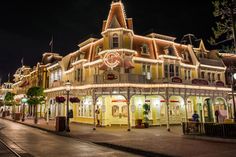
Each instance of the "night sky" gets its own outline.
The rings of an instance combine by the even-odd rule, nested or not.
[[[82,41],[91,34],[100,35],[103,20],[107,18],[110,7],[111,0],[64,0],[63,2],[57,1],[35,1],[20,0],[16,1],[10,0],[6,1],[1,1],[0,8],[0,50],[1,54],[0,61],[0,76],[6,81],[8,73],[14,74],[17,68],[21,66],[21,59],[23,56],[25,65],[34,66],[40,60],[43,53],[50,50],[49,43],[53,34],[54,38],[54,51],[62,55],[65,55],[77,49],[78,49],[77,44]],[[199,38],[203,38],[206,43],[208,49],[209,47],[206,40],[212,35],[211,28],[214,24],[215,19],[212,14],[213,8],[210,0],[200,1],[189,1],[180,0],[176,1],[170,0],[148,0],[144,1],[140,0],[123,0],[126,9],[127,17],[133,18],[134,26],[134,32],[137,34],[144,35],[152,29],[157,33],[178,37],[177,40],[180,40],[184,34],[193,33]]]

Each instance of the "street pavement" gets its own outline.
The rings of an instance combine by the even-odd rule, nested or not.
[[[166,155],[170,156],[193,157],[235,157],[236,151],[236,143],[231,143],[212,141],[197,140],[185,138],[183,137],[182,132],[181,126],[171,126],[171,131],[169,132],[166,131],[166,127],[153,127],[146,129],[132,129],[131,132],[127,132],[127,127],[107,127],[103,128],[99,127],[96,131],[93,131],[91,125],[84,125],[75,123],[70,124],[71,133],[64,133],[63,135],[71,137],[80,141],[84,141],[96,143],[117,149],[121,150],[125,150],[129,152],[137,152],[141,151],[142,156],[145,150],[145,156],[158,156],[158,154]],[[39,127],[46,130],[55,131],[55,121],[51,120],[49,124],[46,124],[45,120],[41,119],[39,120],[39,124],[34,125],[32,119],[27,119],[24,123],[28,125]],[[7,123],[0,119],[0,123]],[[38,132],[42,132],[41,130],[35,130]],[[53,138],[60,138],[58,136]],[[44,131],[43,134],[47,134]],[[149,155],[146,154],[149,153]]]
[[[2,128],[0,132],[4,138],[10,140],[23,150],[36,157],[78,157],[82,156],[91,157],[120,157],[125,156],[132,157],[137,155],[132,154],[119,151],[93,144],[89,142],[82,142],[77,139],[70,138],[59,136],[37,129],[26,126],[9,121],[7,121],[0,119],[0,126]]]

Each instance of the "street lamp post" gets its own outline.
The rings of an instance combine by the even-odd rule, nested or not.
[[[234,121],[235,123],[236,121],[236,109],[234,95],[234,81],[236,78],[236,73],[232,74],[232,80],[231,85],[232,93],[233,107]]]
[[[21,101],[22,101],[23,105],[23,109],[22,113],[23,111],[22,116],[22,122],[26,121],[25,120],[25,103],[29,100],[25,97],[23,97]]]
[[[71,88],[71,83],[68,81],[70,80],[68,80],[65,85],[66,92],[67,96],[67,107],[66,122],[66,131],[69,132],[70,132],[69,123],[69,95]]]

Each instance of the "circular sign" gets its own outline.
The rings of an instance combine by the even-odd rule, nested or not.
[[[115,52],[117,53],[109,52],[111,53],[106,53],[103,59],[104,62],[106,66],[112,69],[119,65],[120,63],[120,57],[119,53]]]

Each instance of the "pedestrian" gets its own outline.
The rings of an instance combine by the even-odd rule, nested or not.
[[[100,110],[98,105],[97,108],[95,112],[96,113],[97,125],[98,126],[100,126]]]
[[[194,111],[194,115],[193,113],[192,117],[193,122],[195,122],[194,126],[195,125],[193,129],[194,131],[198,132],[199,130],[199,114],[198,116],[197,111]]]
[[[216,122],[219,123],[219,110],[216,110],[215,112]]]
[[[199,122],[199,114],[198,116],[197,111],[194,111],[194,114],[192,116],[192,120],[195,122]]]

